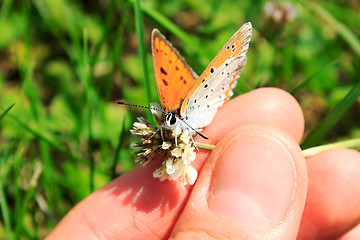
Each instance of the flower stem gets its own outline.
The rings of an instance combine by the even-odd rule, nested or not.
[[[201,143],[196,143],[196,146],[199,148],[206,150],[213,150],[216,146],[216,145]]]
[[[360,146],[360,138],[354,138],[356,139],[347,140],[329,144],[319,146],[310,148],[303,150],[303,153],[305,157],[313,156],[314,155],[323,151],[336,148],[359,148]]]
[[[319,146],[306,149],[302,151],[305,158],[309,157],[326,150],[337,148],[360,148],[360,138],[354,138],[356,139],[347,140],[329,144]],[[197,147],[202,149],[209,150],[213,150],[215,147],[215,145],[202,143],[196,143]]]

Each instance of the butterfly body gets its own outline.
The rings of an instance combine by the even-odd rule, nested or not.
[[[154,62],[154,69],[158,92],[162,108],[164,111],[163,122],[162,126],[173,131],[177,127],[183,130],[187,129],[192,135],[210,124],[217,111],[233,94],[232,90],[235,86],[238,79],[243,68],[246,63],[246,52],[248,48],[252,32],[252,28],[251,23],[246,23],[236,32],[224,46],[202,74],[198,77],[175,48],[166,39],[157,29],[154,29],[152,35],[152,50]]]

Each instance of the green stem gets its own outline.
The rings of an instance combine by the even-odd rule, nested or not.
[[[337,148],[359,148],[360,146],[360,138],[355,138],[357,139],[354,139],[342,141],[335,143],[323,145],[306,149],[302,151],[305,158],[309,157],[324,151],[327,150]],[[215,145],[200,143],[196,143],[197,147],[206,150],[213,150],[217,146]]]
[[[360,147],[360,138],[356,138],[356,139],[347,140],[329,144],[319,146],[310,148],[303,150],[303,153],[305,157],[313,156],[314,155],[323,151],[336,148],[356,148]]]
[[[199,148],[206,150],[213,150],[216,146],[216,145],[201,143],[196,143],[196,146]]]

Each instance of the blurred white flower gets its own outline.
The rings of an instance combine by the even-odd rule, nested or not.
[[[185,167],[182,161],[180,160],[182,159],[178,159],[173,165],[174,171],[170,174],[169,175],[170,180],[175,180],[177,179],[183,174]]]
[[[187,130],[185,130],[181,135],[180,140],[182,141],[187,145],[189,143],[190,139],[189,131]]]
[[[133,126],[135,127],[133,128],[136,128],[140,130],[143,130],[148,128],[148,126],[146,124],[138,122],[134,122]]]
[[[195,182],[197,178],[198,174],[196,170],[193,166],[189,165],[190,166],[187,166],[184,172],[184,184],[189,183],[187,184],[193,185]]]
[[[295,5],[293,3],[289,2],[267,1],[264,6],[265,17],[272,20],[274,22],[278,24],[283,24],[283,23],[291,21],[296,17],[297,13],[297,9]]]
[[[195,160],[196,156],[195,147],[187,146],[184,150],[183,154],[182,155],[183,160],[185,164],[189,164],[193,161]]]
[[[166,141],[164,141],[162,145],[162,149],[165,150],[169,149],[171,145],[171,143]]]
[[[182,150],[179,148],[175,148],[171,151],[171,155],[175,157],[180,157],[182,154]]]

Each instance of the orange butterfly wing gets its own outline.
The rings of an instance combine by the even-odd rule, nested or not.
[[[188,66],[183,58],[179,53],[156,28],[152,32],[152,50],[155,76],[156,80],[157,88],[161,104],[165,111],[178,112],[183,101],[194,84],[197,78],[196,73]]]
[[[189,100],[192,96],[197,88],[215,71],[218,67],[228,59],[239,56],[246,53],[248,49],[249,43],[252,33],[252,27],[250,21],[241,26],[239,30],[236,32],[234,34],[224,46],[200,76],[189,92],[184,100],[184,104],[182,104],[180,114],[182,116],[187,106]],[[235,87],[236,81],[233,81],[230,85],[229,90],[225,94],[226,97],[224,103],[230,98],[232,94],[231,90]],[[238,72],[237,74],[233,76],[233,79],[236,79],[237,75],[241,73]]]

